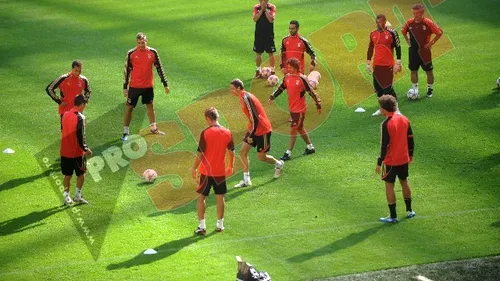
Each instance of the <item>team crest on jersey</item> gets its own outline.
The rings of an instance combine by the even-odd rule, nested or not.
[[[423,28],[424,32],[426,30],[426,26],[424,24]]]
[[[152,55],[151,57],[151,54],[148,54],[148,59],[151,59]]]
[[[385,39],[388,40],[389,39],[389,35],[385,35]]]
[[[301,43],[299,41],[298,45],[299,49],[301,47]]]
[[[79,82],[78,85],[80,87],[82,87],[82,82]]]
[[[297,87],[298,85],[299,87],[300,82],[298,79],[296,82]]]

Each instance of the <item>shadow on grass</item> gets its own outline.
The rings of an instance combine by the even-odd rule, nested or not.
[[[500,221],[496,221],[498,222],[494,222],[489,225],[492,227],[500,227]]]
[[[34,211],[26,215],[16,218],[5,221],[0,223],[0,236],[6,236],[12,234],[21,232],[30,229],[37,227],[44,224],[42,221],[43,220],[50,216],[65,210],[67,209],[64,205],[62,206],[55,207],[41,211]]]
[[[144,255],[142,252],[137,255],[129,260],[119,263],[115,264],[111,264],[107,266],[107,270],[114,270],[149,264],[168,257],[176,253],[182,249],[201,240],[209,237],[217,233],[214,231],[204,236],[197,236],[195,235],[168,242],[154,248],[157,252],[157,254],[151,255]]]
[[[303,253],[293,257],[286,260],[294,263],[302,263],[311,259],[321,256],[334,254],[334,253],[351,247],[357,244],[362,242],[378,231],[382,228],[388,226],[381,224],[377,226],[367,229],[363,231],[353,233],[339,240],[337,240],[321,248],[315,250],[311,252]]]
[[[56,172],[60,170],[60,167],[57,165],[52,165],[49,170],[47,170],[39,174],[21,178],[13,179],[1,184],[0,187],[0,192],[6,190],[15,188],[24,184],[36,181],[38,179],[48,176],[53,172]]]

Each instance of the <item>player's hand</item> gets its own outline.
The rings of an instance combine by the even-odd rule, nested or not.
[[[195,168],[191,168],[191,172],[192,178],[196,180],[197,178],[197,169]]]
[[[245,137],[244,141],[249,144],[252,144],[253,142],[253,138],[250,136],[246,136],[248,137]]]
[[[371,63],[371,61],[367,61],[366,66],[366,71],[370,74],[374,73],[373,72],[373,69]]]
[[[62,107],[64,107],[68,105],[69,104],[63,101],[60,103],[61,108]]]
[[[124,89],[123,92],[125,98],[129,97],[128,96],[128,89]]]
[[[268,104],[270,105],[274,103],[274,100],[270,98],[268,100]]]
[[[393,71],[394,74],[400,72],[401,70],[401,64],[396,64],[395,66],[394,64]]]
[[[409,164],[410,163],[414,162],[413,161],[413,156],[410,156]]]
[[[165,93],[168,95],[170,91],[169,87],[165,87]]]
[[[263,9],[267,8],[267,3],[264,1],[260,1],[261,8]],[[263,10],[264,13],[266,10]]]
[[[315,67],[315,63],[314,65],[312,61],[309,67],[309,72],[310,72],[314,71]]]
[[[93,153],[91,149],[87,149],[86,153],[84,153],[88,156],[92,156]]]
[[[226,170],[226,176],[229,177],[233,175],[234,173],[234,168],[232,167],[227,167]]]
[[[377,165],[376,168],[375,172],[376,170],[376,174],[380,174],[381,172],[381,166],[379,165]]]
[[[283,66],[283,68],[281,68],[282,73],[285,75],[286,74],[286,70]]]
[[[317,113],[320,114],[321,114],[322,110],[321,108],[317,108]]]

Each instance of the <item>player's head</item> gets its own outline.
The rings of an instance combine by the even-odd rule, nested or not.
[[[300,66],[300,61],[296,58],[291,58],[287,60],[286,64],[287,70],[286,68],[287,73],[295,74],[299,72]]]
[[[82,95],[77,95],[74,100],[74,106],[79,109],[80,112],[82,112],[85,108],[87,104],[88,100]]]
[[[269,0],[260,0],[259,2],[263,3],[261,2],[263,2],[267,4],[268,2],[269,4]]]
[[[386,26],[387,20],[385,15],[383,14],[378,14],[376,18],[377,29],[378,28],[380,30],[384,30]]]
[[[294,36],[298,33],[299,27],[299,22],[296,20],[292,20],[291,22],[290,20],[289,29],[290,35]]]
[[[72,66],[71,73],[73,76],[77,77],[81,74],[82,68],[82,62],[80,60],[76,60],[72,62]]]
[[[241,80],[236,78],[237,79],[233,79],[230,83],[230,86],[231,94],[235,96],[239,96],[240,94],[244,89],[244,84]]]
[[[383,95],[378,99],[380,108],[382,113],[384,114],[387,112],[395,112],[397,108],[397,103],[396,98],[390,95]]]
[[[206,109],[204,114],[205,116],[205,118],[208,124],[211,125],[217,122],[218,120],[219,115],[217,109],[214,107],[210,107]]]
[[[147,45],[147,36],[143,32],[139,32],[136,36],[137,46],[141,49],[145,49]]]
[[[425,6],[423,4],[419,3],[418,4],[414,4],[412,7],[413,14],[416,21],[422,21],[423,19],[424,14],[425,10]]]

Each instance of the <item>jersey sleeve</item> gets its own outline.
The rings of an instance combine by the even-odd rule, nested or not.
[[[315,102],[317,109],[321,109],[321,101],[319,96],[310,86],[306,76],[302,75],[300,77],[302,81],[304,84],[306,90]]]
[[[132,70],[132,66],[130,58],[132,53],[132,51],[129,51],[127,54],[124,67],[124,76],[123,89],[128,89],[128,87],[130,80],[130,75]]]
[[[381,126],[381,140],[380,155],[378,159],[377,164],[378,166],[382,165],[383,162],[386,156],[388,148],[390,141],[390,137],[387,126],[388,124],[388,120],[390,119],[385,119],[387,120],[384,120]]]
[[[411,19],[407,21],[403,27],[401,31],[404,37],[405,36],[406,38],[409,28],[410,23],[411,25]]]
[[[313,60],[314,60],[316,56],[314,51],[308,40],[304,39],[306,38],[301,37],[301,39],[303,42],[306,49],[306,53],[310,55],[312,59]]]
[[[367,61],[372,59],[374,51],[374,44],[371,38],[373,33],[372,31],[370,34],[369,41],[369,43],[367,53]]]
[[[397,60],[401,60],[401,46],[399,36],[397,32],[397,31],[391,29],[391,30],[388,31],[391,33],[393,39],[392,42],[392,48],[394,48],[396,52],[396,54]]]
[[[155,60],[154,64],[156,68],[158,74],[164,87],[168,87],[168,83],[163,66],[160,59],[157,51],[153,49],[152,48],[152,52],[153,52],[155,56]]]
[[[206,149],[206,143],[204,135],[205,131],[206,130],[203,130],[200,135],[199,144],[197,150],[199,152],[204,152]]]
[[[408,123],[408,129],[407,133],[408,147],[409,156],[412,157],[413,157],[414,147],[414,141],[412,129],[410,123]]]
[[[92,90],[89,83],[88,79],[85,76],[81,76],[82,81],[83,79],[84,85],[84,94],[83,94],[86,99],[89,100],[91,96]]]
[[[46,92],[51,99],[57,103],[60,104],[62,103],[61,99],[59,98],[55,92],[55,88],[56,90],[63,81],[64,81],[67,76],[66,74],[64,75],[62,75],[55,80],[48,84],[46,88]]]
[[[249,114],[249,119],[251,126],[250,136],[254,136],[255,133],[257,129],[259,122],[259,115],[256,108],[254,103],[250,96],[246,95],[245,95],[243,99],[247,110],[248,110]]]
[[[286,79],[286,75],[283,79],[283,80],[279,87],[270,95],[270,99],[273,100],[277,97],[286,89],[286,85],[285,81]]]
[[[257,15],[259,12],[259,6],[261,5],[255,5],[253,9],[253,16]]]
[[[281,53],[280,52],[281,59],[280,68],[283,68],[285,64],[286,54],[286,49],[285,44],[286,46],[285,41],[286,41],[288,37],[286,37],[282,39],[281,50],[280,49]]]
[[[77,132],[77,137],[78,143],[81,149],[85,151],[88,151],[88,146],[86,142],[85,133],[85,118],[82,114],[78,114],[77,129],[76,134]]]
[[[430,19],[426,18],[426,23],[429,27],[432,33],[435,34],[442,34],[443,32],[441,28],[435,23]]]
[[[271,5],[270,8],[270,15],[273,19],[273,20],[275,19],[276,11],[276,7],[275,5]]]
[[[234,148],[234,143],[232,133],[229,131],[228,130],[229,138],[230,138],[226,148],[228,149],[226,150],[234,151],[235,147]]]

